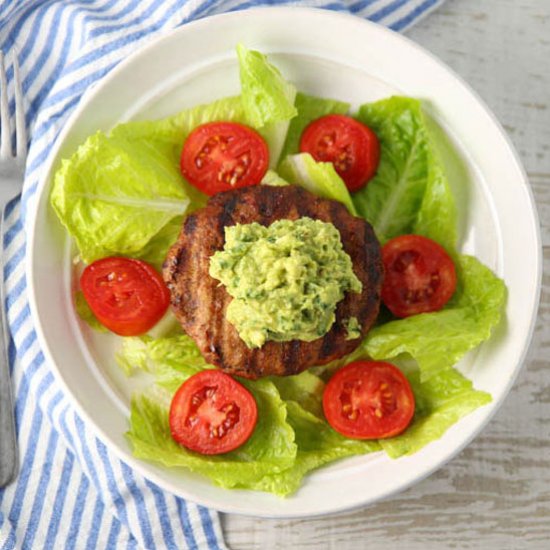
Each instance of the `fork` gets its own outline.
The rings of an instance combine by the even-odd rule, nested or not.
[[[7,320],[4,287],[4,260],[3,256],[4,230],[4,212],[6,204],[21,193],[27,149],[27,138],[20,76],[17,55],[12,51],[13,78],[15,97],[16,152],[14,156],[12,148],[11,129],[4,54],[0,50],[0,247],[0,327],[1,331],[0,348],[0,488],[8,484],[16,477],[18,456],[14,416],[14,409],[8,359],[9,331]]]

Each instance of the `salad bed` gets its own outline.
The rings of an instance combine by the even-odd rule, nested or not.
[[[316,163],[309,155],[297,153],[300,136],[308,123],[326,114],[349,112],[347,103],[299,94],[261,54],[239,47],[242,95],[191,109],[160,121],[132,122],[119,125],[108,135],[98,133],[90,137],[57,172],[51,199],[58,216],[76,241],[82,261],[86,263],[114,254],[143,259],[160,268],[169,246],[176,240],[184,215],[205,204],[206,197],[183,181],[178,165],[183,141],[197,125],[218,120],[245,123],[258,131],[269,144],[271,170],[261,183],[273,185],[300,184],[317,195],[341,201],[352,213],[368,219],[382,244],[394,236],[412,233],[427,236],[442,245],[453,258],[458,272],[458,288],[450,302],[440,311],[397,320],[385,311],[354,354],[332,365],[309,370],[297,376],[242,382],[255,398],[258,408],[258,423],[252,436],[243,447],[221,456],[203,456],[183,448],[172,439],[167,421],[172,395],[189,376],[209,367],[191,339],[175,326],[160,337],[147,336],[124,338],[118,360],[130,376],[137,369],[148,371],[156,383],[145,393],[134,396],[128,436],[137,457],[172,466],[183,466],[210,477],[217,485],[267,491],[286,496],[298,488],[305,473],[326,463],[347,456],[382,450],[393,458],[415,452],[442,435],[457,420],[492,399],[489,394],[477,391],[453,366],[468,351],[489,337],[502,313],[506,292],[503,282],[473,257],[460,255],[457,250],[456,207],[418,100],[396,97],[362,106],[354,116],[374,130],[381,143],[381,158],[377,174],[365,189],[351,195],[330,163]],[[344,438],[329,427],[324,417],[321,403],[324,386],[334,369],[359,358],[388,359],[399,361],[413,388],[417,407],[411,426],[400,436],[378,441],[362,441]],[[81,313],[97,326],[84,302],[77,297]]]

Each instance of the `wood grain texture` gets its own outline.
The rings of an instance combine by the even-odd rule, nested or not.
[[[544,250],[544,269],[542,297],[535,334],[526,363],[505,403],[480,436],[456,458],[432,476],[396,497],[356,512],[312,520],[279,521],[224,515],[223,523],[228,544],[234,550],[267,549],[395,549],[426,550],[447,548],[470,549],[550,549],[550,0],[447,0],[446,4],[412,29],[407,35],[434,53],[468,81],[494,112],[512,139],[526,168],[536,199],[541,221]]]

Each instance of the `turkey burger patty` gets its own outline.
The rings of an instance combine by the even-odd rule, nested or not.
[[[379,243],[369,223],[362,219],[352,216],[343,205],[335,201],[320,198],[297,186],[276,187],[259,185],[217,194],[210,199],[205,207],[193,213],[186,218],[177,242],[172,246],[164,263],[163,276],[170,291],[173,311],[187,334],[196,342],[206,361],[219,367],[227,373],[253,379],[270,375],[287,375],[296,374],[312,366],[322,365],[351,353],[360,343],[378,315],[383,272]],[[257,223],[266,227],[279,220],[295,220],[307,218],[333,224],[340,234],[343,249],[351,260],[354,274],[360,282],[360,292],[346,292],[343,298],[336,306],[334,323],[324,335],[311,341],[295,339],[287,341],[267,341],[260,347],[249,348],[233,325],[227,320],[226,309],[233,299],[224,285],[210,275],[211,256],[225,248],[225,227]]]

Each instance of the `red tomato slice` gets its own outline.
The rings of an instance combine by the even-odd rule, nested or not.
[[[173,397],[169,415],[171,433],[174,440],[187,448],[200,453],[210,455],[226,453],[240,446],[248,440],[254,430],[257,420],[257,406],[254,398],[248,390],[230,376],[218,370],[205,370],[194,375],[184,382]]]
[[[212,122],[197,127],[189,135],[183,146],[180,163],[181,171],[186,180],[201,191],[209,195],[213,195],[219,192],[259,184],[268,169],[269,155],[268,148],[264,140],[257,132],[242,124],[230,122]]]
[[[338,370],[328,382],[323,395],[323,409],[329,424],[337,431],[347,437],[359,439],[376,439],[393,437],[404,431],[413,418],[415,407],[414,395],[407,379],[397,367],[389,363],[369,361],[357,361]]]
[[[110,330],[122,336],[132,336],[145,333],[157,323],[167,310],[170,300],[169,291],[161,277],[152,266],[143,261],[121,257],[109,257],[95,261],[85,268],[80,279],[81,289],[88,304],[99,321]]]
[[[449,301],[455,291],[457,282],[455,266],[452,260],[443,248],[433,240],[417,235],[403,235],[390,240],[382,247],[382,258],[385,272],[385,276],[381,294],[383,301],[390,311],[398,317],[406,317],[420,313],[438,311]]]
[[[343,115],[333,114],[319,118],[308,125],[302,134],[300,144],[300,151],[311,154],[316,161],[327,162],[332,162],[336,171],[340,175],[351,192],[357,191],[366,185],[369,180],[374,176],[378,167],[380,156],[380,146],[377,136],[370,128],[350,117]]]

